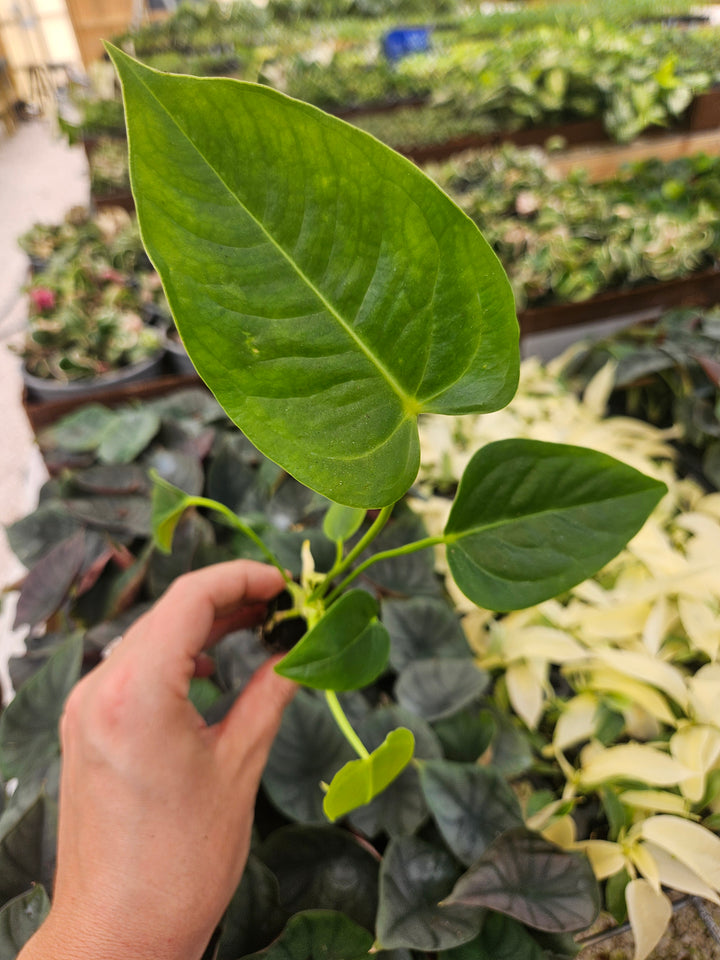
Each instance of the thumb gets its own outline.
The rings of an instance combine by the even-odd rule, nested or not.
[[[219,735],[219,749],[226,752],[226,762],[246,776],[253,774],[260,777],[282,718],[283,711],[293,698],[298,688],[297,684],[275,673],[274,668],[280,657],[273,657],[259,668],[220,724]]]

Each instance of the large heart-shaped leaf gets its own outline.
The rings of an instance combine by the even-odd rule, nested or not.
[[[424,596],[414,596],[408,599],[397,599],[385,600],[382,605],[382,618],[391,638],[390,661],[398,672],[414,661],[432,657],[469,658],[471,653],[458,616],[453,609],[444,599]]]
[[[599,889],[588,860],[578,853],[566,851],[521,826],[501,835],[458,881],[449,897],[444,902],[448,905],[495,909],[537,929],[554,932],[569,932],[584,929],[594,921],[599,908]]]
[[[639,529],[666,491],[665,485],[602,453],[583,448],[525,439],[511,439],[488,444],[472,458],[464,474],[445,529],[449,567],[457,585],[475,604],[490,609],[504,611],[530,606],[552,597],[589,577],[616,555]]]
[[[422,789],[433,816],[448,846],[461,862],[468,865],[477,860],[500,834],[523,823],[522,814],[516,796],[499,773],[491,767],[454,763],[440,760],[419,763]]]
[[[292,917],[278,939],[265,950],[247,956],[243,960],[364,960],[368,957],[373,941],[372,935],[339,911],[305,911]]]
[[[450,949],[472,940],[478,934],[483,915],[462,906],[448,906],[439,904],[450,890],[459,873],[456,862],[448,852],[417,837],[402,837],[391,841],[385,852],[380,873],[380,902],[377,919],[377,939],[382,948],[407,947],[416,950],[434,952]]]
[[[163,75],[108,47],[122,81],[130,149],[131,176],[143,241],[160,274],[179,330],[192,361],[228,414],[263,452],[304,483],[339,503],[372,508],[397,501],[413,483],[419,464],[417,417],[423,411],[450,414],[498,409],[509,401],[517,385],[518,330],[511,290],[497,258],[469,218],[414,165],[362,131],[265,86],[221,78],[205,79]]]
[[[337,772],[330,784],[323,802],[323,809],[329,820],[334,820],[369,802],[386,788],[405,768],[412,758],[414,747],[414,736],[410,730],[401,727],[389,732],[382,744],[366,756],[349,762]]]
[[[279,903],[279,887],[277,879],[255,854],[251,853],[249,857],[240,883],[224,915],[213,960],[233,960],[263,948],[279,934],[285,924],[286,914]]]
[[[479,698],[490,683],[488,674],[479,668],[468,658],[431,658],[410,663],[400,674],[395,687],[396,696],[402,706],[430,721],[434,721],[452,715]]]
[[[354,590],[341,596],[315,625],[301,640],[275,667],[277,673],[310,687],[340,691],[358,689],[368,685],[381,674],[387,663],[390,647],[390,639],[386,629],[378,620],[378,604],[372,595],[362,590]]]
[[[37,930],[49,912],[50,904],[48,896],[42,885],[38,884],[29,891],[10,900],[0,911],[0,960],[15,960],[23,946]]]

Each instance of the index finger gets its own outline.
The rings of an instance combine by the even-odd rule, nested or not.
[[[217,564],[183,575],[174,581],[162,597],[137,625],[138,629],[131,628],[122,645],[127,648],[137,640],[143,642],[143,658],[148,659],[161,659],[165,670],[172,663],[182,663],[184,668],[194,664],[195,658],[209,643],[212,628],[217,619],[227,617],[243,606],[266,602],[282,591],[285,581],[279,570],[266,564],[248,560],[235,560]]]

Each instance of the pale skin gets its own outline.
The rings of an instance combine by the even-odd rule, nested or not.
[[[208,674],[209,662],[203,651],[230,630],[257,622],[267,602],[285,586],[280,572],[264,564],[241,560],[220,564],[180,577],[150,611],[135,623],[105,662],[81,680],[69,697],[61,723],[62,767],[57,868],[53,905],[46,921],[18,956],[24,960],[199,960],[241,877],[248,854],[254,806],[259,781],[283,711],[295,692],[295,685],[275,674],[269,661],[255,675],[221,723],[208,727],[187,699],[191,677]]]

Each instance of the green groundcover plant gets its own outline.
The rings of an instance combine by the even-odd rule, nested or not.
[[[379,682],[389,667],[390,637],[375,595],[357,585],[367,570],[433,546],[444,546],[453,582],[474,604],[505,612],[543,602],[591,575],[623,548],[665,493],[665,484],[594,450],[526,439],[491,442],[470,458],[442,533],[372,552],[417,474],[420,462],[418,416],[490,412],[506,405],[518,386],[518,329],[510,287],[498,260],[472,222],[422,172],[371,137],[316,109],[261,86],[225,79],[198,79],[159,74],[111,48],[124,87],[132,179],[141,232],[192,361],[228,415],[267,458],[331,503],[322,522],[325,539],[335,545],[327,572],[317,572],[310,544],[303,545],[300,577],[295,581],[245,516],[156,476],[151,509],[156,545],[169,551],[184,514],[193,507],[215,511],[285,573],[289,606],[274,615],[271,625],[300,622],[306,632],[275,669],[304,685],[272,759],[275,803],[306,822],[349,821],[387,804],[398,819],[381,854],[333,826],[271,835],[249,867],[211,956],[236,958],[260,949],[264,957],[361,957],[374,946],[399,958],[446,951],[453,960],[468,956],[567,956],[573,949],[558,936],[589,925],[597,909],[597,893],[587,862],[527,829],[497,775],[467,760],[468,748],[453,751],[460,763],[436,763],[419,727],[396,709],[364,716],[356,692]],[[464,658],[438,665],[429,636],[425,655],[409,657],[407,680],[395,692],[409,706],[421,690],[427,715],[439,720],[479,697],[485,684]],[[77,677],[81,647],[72,640],[55,654],[44,677],[61,691]],[[11,726],[19,708],[3,715],[3,774],[23,778],[25,752]],[[420,776],[425,799],[416,819],[396,791],[405,775]],[[13,824],[42,837],[43,806],[40,800]],[[333,912],[314,913],[316,884],[332,887]],[[265,929],[244,930],[260,899]],[[477,724],[460,722],[460,736],[483,737]],[[308,774],[307,747],[319,765]],[[429,808],[434,822],[419,834]],[[487,832],[499,796],[501,811]],[[26,684],[26,703],[38,689]],[[47,751],[55,757],[54,730]],[[371,838],[380,826],[365,824]]]

